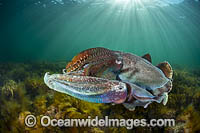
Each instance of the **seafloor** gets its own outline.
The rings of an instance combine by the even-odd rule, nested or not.
[[[63,68],[65,67],[65,63],[52,63],[40,62],[38,63],[0,63],[0,132],[66,132],[80,132],[84,131],[91,132],[159,132],[196,132],[200,131],[200,69],[196,70],[189,70],[182,68],[177,68],[174,70],[173,83],[173,88],[169,95],[169,99],[166,106],[156,103],[150,104],[146,110],[142,107],[137,107],[135,111],[129,111],[121,105],[101,104],[97,104],[85,102],[64,94],[51,90],[44,84],[43,79],[45,72],[57,73],[61,73]],[[86,118],[90,115],[93,119],[96,115],[103,118],[106,114],[110,118],[114,118],[137,119],[135,118],[144,119],[159,119],[163,118],[174,119],[176,120],[176,126],[172,127],[135,127],[131,130],[128,130],[124,127],[92,127],[94,128],[86,127],[61,127],[63,128],[55,127],[42,127],[39,122],[34,128],[29,128],[24,125],[24,119],[27,114],[33,114],[39,118],[42,115],[47,115],[53,118]]]

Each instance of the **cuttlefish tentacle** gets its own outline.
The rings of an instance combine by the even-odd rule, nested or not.
[[[46,73],[44,79],[45,84],[50,88],[63,93],[68,94],[77,98],[91,102],[100,103],[121,103],[125,101],[127,97],[127,90],[126,85],[125,83],[114,80],[110,80],[94,77],[86,76],[82,76],[71,74],[55,74],[49,75],[49,73]]]
[[[128,83],[126,83],[130,86],[131,90],[131,95],[129,95],[129,99],[127,100],[123,103],[124,107],[130,110],[131,111],[132,111],[136,108],[134,107],[140,106],[144,106],[142,107],[147,108],[150,103],[155,102],[159,103],[163,100],[163,96],[161,97],[162,96],[157,96],[153,95],[145,89],[142,88],[134,84]]]
[[[134,84],[130,84],[132,83],[128,84],[131,86],[132,92],[131,93],[133,94],[131,94],[134,98],[139,100],[143,102],[152,101],[157,101],[155,95],[154,97],[151,93],[144,89]]]

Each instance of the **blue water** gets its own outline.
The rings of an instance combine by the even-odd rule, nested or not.
[[[197,0],[116,0],[62,0],[18,0],[12,1],[0,0],[0,57],[0,61],[12,62],[13,61],[17,62],[38,61],[68,61],[79,52],[88,48],[97,47],[103,47],[133,53],[141,56],[147,53],[151,54],[154,64],[167,60],[173,65],[200,67],[200,2]]]

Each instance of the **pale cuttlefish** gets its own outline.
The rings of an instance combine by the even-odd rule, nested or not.
[[[147,54],[141,57],[133,54],[110,50],[105,48],[98,47],[85,50],[74,57],[71,62],[68,63],[62,74],[53,74],[51,75],[47,72],[44,77],[44,81],[47,86],[53,90],[67,94],[76,98],[90,102],[97,103],[102,103],[123,104],[126,109],[133,110],[138,106],[143,106],[145,109],[150,103],[154,102],[166,104],[168,100],[168,94],[172,88],[172,79],[173,71],[169,63],[165,61],[161,63],[156,66],[152,65],[151,60],[151,56]]]

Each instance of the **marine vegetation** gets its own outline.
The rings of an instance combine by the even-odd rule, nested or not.
[[[152,65],[151,61],[151,57],[148,53],[142,57],[137,56],[133,54],[110,50],[105,48],[97,47],[98,48],[93,48],[83,51],[74,57],[71,62],[67,64],[66,71],[62,74],[56,74],[50,75],[48,71],[44,77],[44,81],[46,85],[50,88],[59,92],[65,93],[80,99],[83,100],[96,103],[111,103],[118,104],[122,103],[126,108],[133,111],[138,106],[142,106],[145,108],[153,102],[162,103],[166,105],[168,98],[168,94],[172,88],[172,80],[173,70],[168,62],[162,62],[156,66]]]
[[[66,66],[66,62],[32,62],[28,63],[0,63],[0,132],[73,132],[109,132],[165,132],[196,132],[200,131],[200,69],[191,70],[179,67],[174,67],[173,82],[173,88],[170,93],[168,103],[164,106],[155,102],[149,105],[148,108],[139,107],[134,111],[129,111],[121,104],[114,105],[105,103],[104,104],[94,103],[90,103],[50,89],[44,84],[43,77],[45,72],[58,73]],[[133,127],[132,129],[128,129],[125,127],[56,127],[42,127],[40,123],[32,128],[28,128],[24,123],[24,120],[27,114],[32,114],[36,116],[38,120],[42,115],[47,115],[53,118],[85,118],[99,116],[101,119],[105,116],[112,118],[137,119],[136,118],[149,120],[153,118],[156,119],[160,119],[164,118],[177,120],[174,127]]]

